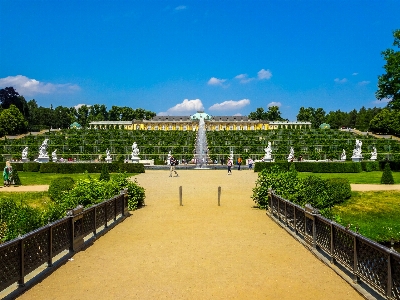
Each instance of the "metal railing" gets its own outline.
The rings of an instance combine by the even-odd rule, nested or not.
[[[76,209],[70,210],[65,218],[58,220],[15,239],[0,245],[0,292],[16,282],[20,288],[25,285],[25,279],[27,275],[46,263],[49,268],[53,265],[53,260],[57,255],[66,250],[70,253],[78,251],[85,245],[84,239],[92,235],[95,236],[103,226],[105,230],[111,223],[111,220],[115,221],[124,218],[128,215],[127,190],[122,190],[120,194],[101,203],[92,206],[86,209],[82,207]],[[67,259],[64,255],[60,260],[65,260]]]
[[[329,257],[332,264],[338,265],[345,269],[350,275],[356,284],[361,281],[373,289],[382,296],[388,299],[400,299],[400,254],[338,224],[320,215],[317,210],[308,205],[303,208],[277,195],[270,189],[269,196],[269,200],[268,211],[273,220],[286,227],[291,231],[299,238],[304,240],[311,250],[315,250],[321,252]]]

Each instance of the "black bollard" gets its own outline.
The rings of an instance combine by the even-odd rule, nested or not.
[[[180,206],[183,206],[182,201],[182,186],[179,187],[179,192]]]
[[[221,188],[219,185],[218,190],[218,206],[220,206],[220,202],[221,192]]]

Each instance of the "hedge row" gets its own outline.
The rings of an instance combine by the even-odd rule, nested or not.
[[[54,173],[70,174],[75,173],[83,173],[86,171],[89,173],[101,173],[102,165],[105,163],[54,163],[52,162],[46,163],[28,162],[26,163],[12,163],[13,170],[29,172]],[[116,172],[139,173],[144,173],[145,169],[143,164],[123,163],[109,163],[108,166],[109,172],[116,173]],[[0,167],[4,170],[5,163],[0,163]]]
[[[269,169],[274,166],[278,166],[281,170],[288,170],[292,164],[295,166],[296,171],[301,172],[324,173],[358,173],[364,171],[368,172],[372,171],[376,171],[383,170],[385,162],[369,161],[365,161],[360,163],[354,162],[289,162],[282,161],[278,162],[271,163],[265,162],[257,162],[254,168],[255,172],[259,172],[264,169]],[[400,162],[391,162],[391,170],[400,170]]]

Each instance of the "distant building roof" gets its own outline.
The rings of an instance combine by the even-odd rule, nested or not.
[[[70,127],[71,128],[81,128],[82,127],[79,123],[75,122],[71,124]]]
[[[189,117],[193,120],[201,120],[199,119],[209,120],[213,117],[203,111],[197,111],[196,113]]]
[[[190,121],[190,117],[188,116],[155,116],[149,121],[171,121],[175,122],[182,121]]]
[[[330,125],[326,123],[322,123],[319,127],[321,129],[330,129],[331,126]]]

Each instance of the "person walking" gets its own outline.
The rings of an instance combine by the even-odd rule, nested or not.
[[[239,156],[237,160],[238,168],[238,170],[242,170],[239,168],[241,168],[242,160],[243,159]]]
[[[229,158],[228,159],[227,165],[228,167],[228,175],[231,175],[232,173],[231,169],[233,164],[232,160]]]
[[[253,163],[254,163],[252,159],[250,157],[248,160],[248,166],[249,170],[252,170],[253,168]]]
[[[172,177],[172,173],[175,172],[177,178],[178,177],[179,177],[178,173],[176,171],[175,167],[178,163],[176,159],[175,159],[173,155],[171,155],[170,160],[170,173],[169,177]]]

